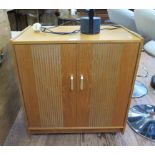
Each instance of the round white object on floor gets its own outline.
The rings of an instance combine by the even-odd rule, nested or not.
[[[144,45],[144,49],[149,55],[150,53],[150,55],[155,57],[155,41],[152,40],[148,42]]]

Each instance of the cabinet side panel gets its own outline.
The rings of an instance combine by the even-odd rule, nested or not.
[[[40,125],[40,118],[38,105],[38,101],[36,92],[35,79],[33,69],[32,57],[31,53],[31,49],[29,45],[15,45],[15,50],[17,61],[18,71],[19,69],[19,74],[21,85],[22,90],[23,94],[24,102],[27,115],[28,121],[28,125],[31,127],[39,127]]]
[[[61,67],[60,62],[61,64],[60,51],[60,45],[32,45],[31,47],[32,53],[32,57],[33,63],[34,73],[36,84],[36,88],[38,99],[38,103],[40,115],[41,126],[44,127],[63,127],[63,112],[62,97],[62,93],[61,72]]]
[[[99,127],[108,126],[112,126],[113,112],[115,107],[115,103],[117,98],[117,88],[116,90],[117,84],[117,79],[119,75],[119,67],[121,58],[122,46],[121,44],[97,44],[93,46],[93,50],[92,69],[92,76],[91,96],[90,103],[91,101],[90,116],[90,126]]]

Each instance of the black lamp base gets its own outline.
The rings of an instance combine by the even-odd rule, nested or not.
[[[151,83],[150,84],[153,89],[155,89],[155,75],[153,75],[151,79]]]
[[[96,34],[100,33],[100,29],[101,19],[100,17],[94,17],[92,18],[92,22],[90,25],[90,18],[88,17],[81,17],[80,21],[81,25],[80,29],[81,33],[86,34],[93,35],[91,34]]]

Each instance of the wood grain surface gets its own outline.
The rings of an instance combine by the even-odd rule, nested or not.
[[[132,84],[135,73],[136,64],[139,48],[139,43],[129,43],[123,44],[119,43],[115,44],[110,43],[102,44],[67,44],[35,45],[15,45],[15,50],[18,68],[25,104],[29,127],[42,127],[44,128],[49,127],[53,128],[58,127],[108,127],[110,128],[119,126],[122,128],[126,122],[125,121],[127,109],[129,103],[130,93],[132,89]],[[71,90],[71,76],[73,76],[73,90]],[[83,87],[81,90],[81,76],[83,76]]]
[[[62,82],[62,93],[63,111],[63,115],[64,127],[73,127],[77,126],[77,105],[76,107],[77,101],[77,87],[76,83],[77,79],[77,54],[76,45],[74,44],[61,44],[61,64]],[[71,76],[73,76],[73,90],[71,90]]]
[[[24,32],[19,35],[19,36],[12,40],[12,43],[15,44],[29,44],[52,43],[86,43],[111,42],[122,42],[120,43],[127,42],[139,42],[139,39],[143,39],[139,35],[128,30],[122,27],[123,28],[120,28],[112,30],[108,30],[107,28],[114,28],[111,26],[101,26],[101,29],[103,29],[99,34],[93,35],[89,35],[78,33],[66,35],[62,35],[49,33],[38,32],[34,32],[31,26],[22,31]],[[53,28],[50,30],[57,32],[70,32],[75,30],[79,30],[81,28],[78,26],[59,26],[54,28]]]
[[[40,118],[38,104],[38,100],[37,96],[36,91],[35,77],[33,68],[32,64],[33,66],[31,51],[31,47],[29,46],[25,46],[21,45],[19,46],[15,46],[15,51],[17,62],[19,73],[21,89],[22,89],[24,102],[25,108],[27,114],[28,122],[28,126],[40,126]]]

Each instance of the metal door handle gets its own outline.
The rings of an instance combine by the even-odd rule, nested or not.
[[[74,88],[74,76],[72,74],[70,77],[70,88],[72,92]]]
[[[82,74],[80,76],[80,90],[83,90],[84,80],[84,78]]]

